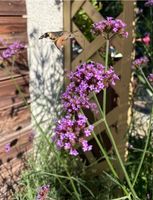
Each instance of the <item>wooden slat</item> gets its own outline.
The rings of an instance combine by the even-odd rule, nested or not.
[[[93,163],[95,160],[96,162],[96,160],[92,152],[90,150],[89,152],[85,152],[85,155],[89,162],[89,163]]]
[[[4,135],[2,135],[0,146],[4,146],[7,142],[8,141],[10,141],[16,138],[20,138],[20,137],[23,133],[27,133],[31,132],[32,128],[31,130],[32,127],[30,123],[29,124],[29,125],[25,127],[20,130],[16,131],[12,131],[11,134],[6,134],[4,138]]]
[[[97,22],[103,19],[102,15],[99,13],[89,1],[90,0],[88,0],[83,4],[82,8],[93,22]]]
[[[3,164],[7,162],[9,161],[7,160],[12,160],[12,159],[17,157],[21,155],[22,156],[31,146],[31,142],[28,141],[31,133],[29,132],[30,133],[25,133],[25,135],[20,136],[18,143],[18,145],[16,145],[13,147],[11,149],[9,153],[7,153],[3,150],[5,150],[5,146],[0,147],[1,154],[0,155],[0,159],[2,160]]]
[[[14,17],[0,17],[0,33],[2,34],[18,32],[24,32],[25,34],[26,30],[26,19],[21,17],[16,17],[12,16]]]
[[[0,0],[0,16],[8,15],[6,16],[11,15],[9,16],[13,15],[17,16],[17,15],[21,16],[19,15],[25,15],[26,13],[26,11],[25,0]]]
[[[0,17],[0,37],[4,39],[5,41],[6,39],[6,42],[10,44],[11,43],[17,40],[24,42],[27,42],[26,27],[27,26],[26,23],[26,19],[25,19],[21,17]]]
[[[0,110],[2,110],[6,107],[8,106],[12,107],[13,106],[17,103],[21,101],[23,102],[23,96],[22,98],[18,91],[17,86],[18,85],[22,91],[22,93],[24,97],[28,97],[29,96],[28,87],[28,76],[24,76],[22,77],[17,78],[13,81],[14,80],[9,80],[0,82]]]
[[[76,39],[76,40],[83,49],[85,49],[90,43],[79,29],[75,23],[73,21],[72,26],[72,32],[75,31],[73,32],[77,31],[75,39]]]
[[[101,63],[105,66],[105,63],[103,59],[100,55],[98,51],[96,51],[95,54],[94,53],[91,57],[91,61],[92,60],[96,62]]]
[[[85,0],[81,0],[81,1],[76,0],[70,3],[72,3],[72,9],[71,18],[73,18],[73,17],[79,10],[83,4],[84,4]],[[64,4],[66,1],[68,0],[64,0]],[[72,0],[70,0],[70,1],[71,1]]]
[[[71,22],[70,24],[71,17],[70,19],[71,13],[71,1],[64,1],[63,8],[64,6],[64,30],[71,32],[71,24],[70,26]],[[68,40],[65,46],[64,53],[64,65],[67,66],[67,70],[69,71],[71,70],[70,66],[71,68],[71,63],[70,59],[66,59],[70,56],[71,58],[71,42],[72,41]]]
[[[11,115],[10,110],[7,109],[7,110],[0,111],[0,136],[4,135],[5,138],[5,135],[10,135],[10,133],[17,131],[28,126],[30,121],[31,117],[30,111],[27,110],[27,107],[20,107],[22,108],[14,109],[14,113],[13,113],[13,109],[12,111],[13,114]],[[12,116],[14,114],[13,118]]]
[[[89,59],[99,48],[103,46],[104,42],[105,42],[102,36],[98,36],[95,40],[90,43],[83,52],[78,55],[72,62],[72,66],[73,68],[84,61]]]
[[[14,42],[15,41],[19,41],[25,44],[29,43],[28,42],[26,34],[26,30],[22,32],[18,29],[17,28],[15,32],[11,32],[11,31],[7,33],[0,33],[0,37],[6,40],[8,45],[9,44],[10,44]],[[0,43],[0,49],[3,49],[3,47]]]

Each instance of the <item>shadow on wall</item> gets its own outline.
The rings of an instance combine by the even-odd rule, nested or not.
[[[44,38],[46,39],[39,40],[38,33],[37,29],[33,29],[33,30],[30,34],[30,42],[28,50],[28,55],[30,75],[30,88],[31,104],[31,108],[33,115],[33,124],[35,127],[39,124],[43,129],[46,133],[51,132],[52,122],[56,116],[60,114],[60,108],[61,110],[60,102],[59,98],[63,87],[63,55],[61,51],[57,48],[51,40]]]

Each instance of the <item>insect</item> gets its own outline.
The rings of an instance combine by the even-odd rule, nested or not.
[[[74,38],[75,36],[75,32],[78,32],[76,31],[72,33],[73,32],[62,31],[58,31],[60,32],[49,32],[45,33],[41,36],[40,37],[39,39],[48,38],[52,40],[58,49],[64,48],[63,47],[65,44],[66,40],[71,39],[69,38]]]

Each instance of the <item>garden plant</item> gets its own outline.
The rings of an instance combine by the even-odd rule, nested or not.
[[[69,81],[64,92],[59,98],[61,99],[62,111],[55,122],[51,122],[53,127],[52,131],[48,130],[49,133],[44,132],[31,111],[29,105],[27,105],[40,133],[35,139],[34,152],[30,154],[27,163],[27,168],[22,172],[20,184],[19,183],[20,192],[14,194],[13,199],[20,200],[31,200],[35,199],[40,200],[118,200],[149,200],[153,199],[153,191],[152,187],[153,181],[153,150],[152,143],[153,121],[153,73],[152,69],[153,63],[153,24],[152,17],[153,1],[149,0],[141,3],[137,17],[138,22],[136,31],[138,35],[135,40],[136,50],[136,58],[131,65],[133,76],[133,80],[136,82],[134,98],[142,97],[137,92],[141,88],[146,92],[151,102],[148,113],[148,121],[144,137],[141,137],[137,134],[133,135],[136,124],[134,114],[132,117],[128,133],[128,154],[125,162],[121,157],[119,150],[108,123],[106,115],[107,91],[109,87],[115,87],[116,82],[119,82],[121,77],[115,71],[111,64],[110,56],[111,40],[115,37],[120,37],[120,40],[128,38],[128,32],[126,32],[126,25],[122,20],[111,17],[107,17],[103,20],[92,24],[90,36],[94,37],[101,34],[105,41],[105,49],[104,53],[105,61],[105,65],[89,60],[76,66],[75,70],[69,73],[68,77]],[[94,148],[90,142],[90,137],[94,138],[101,152],[109,168],[97,177],[85,173],[89,167],[80,156],[84,152],[90,151]],[[15,42],[1,53],[1,66],[5,64],[7,69],[7,59],[14,59],[16,54],[25,47],[19,42]],[[104,125],[109,139],[112,145],[113,153],[109,154],[95,131],[95,127],[102,122]],[[100,116],[99,120],[92,125],[85,113],[85,109],[90,109],[96,115]],[[123,177],[121,178],[114,165],[114,160],[117,161],[122,171]],[[150,24],[146,28],[144,37],[142,34],[141,26],[142,21],[146,24]],[[147,19],[143,16],[142,3],[144,8],[150,11]],[[103,100],[101,103],[96,95],[101,92],[103,93]],[[6,152],[12,151],[8,143],[5,147]],[[17,86],[18,91],[25,101],[21,89]],[[0,41],[4,44],[4,40]]]

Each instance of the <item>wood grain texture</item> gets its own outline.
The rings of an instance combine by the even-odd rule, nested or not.
[[[0,199],[12,199],[11,195],[18,190],[18,186],[17,181],[19,179],[19,175],[21,171],[25,165],[25,160],[24,158],[27,152],[32,148],[32,144],[33,134],[31,126],[31,114],[29,108],[30,103],[29,96],[29,72],[27,60],[27,51],[25,48],[24,50],[15,55],[15,57],[1,63],[0,72],[0,173]],[[24,44],[27,44],[27,20],[21,16],[26,15],[26,11],[25,0],[0,0],[0,37],[8,44],[6,45],[0,44],[0,54],[6,49],[8,45],[16,41],[20,41]],[[11,149],[7,154],[5,147],[6,144],[10,144]]]
[[[26,13],[26,9],[25,0],[0,0],[0,16],[4,16],[5,15],[10,16],[14,15],[16,16],[20,15],[18,16],[25,15]]]
[[[114,37],[111,43],[116,49],[119,52],[123,53],[123,58],[118,61],[115,61],[114,68],[116,72],[120,77],[120,82],[119,80],[115,87],[112,87],[107,90],[107,99],[108,99],[106,107],[107,115],[106,117],[110,128],[111,128],[113,135],[117,145],[120,150],[122,159],[124,156],[124,152],[125,142],[123,138],[126,131],[127,125],[127,118],[129,105],[128,104],[128,96],[130,77],[130,67],[132,47],[132,24],[134,17],[134,0],[128,1],[122,0],[123,6],[123,11],[119,14],[118,18],[122,20],[127,24],[127,30],[131,37],[125,38]],[[105,46],[105,40],[101,35],[97,36],[90,42],[85,38],[85,34],[81,31],[81,27],[77,27],[74,20],[77,13],[82,10],[86,13],[93,23],[102,20],[103,16],[99,13],[89,0],[81,1],[74,0],[70,1],[66,8],[64,6],[64,12],[68,18],[67,10],[71,10],[73,12],[69,12],[69,19],[73,20],[64,20],[64,28],[69,27],[69,31],[78,31],[78,37],[75,38],[78,43],[82,48],[82,52],[75,56],[76,57],[71,56],[73,52],[69,52],[72,46],[65,46],[65,54],[64,58],[66,64],[70,64],[63,66],[67,69],[73,69],[80,64],[90,59],[100,63],[104,64],[104,60],[100,57],[99,50],[104,52]],[[84,159],[88,161],[88,164],[90,164],[101,157],[100,150],[92,136],[89,138],[89,142],[94,145],[92,151],[88,154],[84,154]],[[111,151],[112,147],[109,138],[104,136],[106,132],[104,123],[99,123],[99,125],[95,127],[95,131],[97,135],[103,137],[103,144],[107,146],[106,150]],[[108,166],[104,159],[97,164],[90,168],[89,173],[93,172],[94,175],[97,175],[103,171],[103,170],[108,168]],[[85,113],[91,123],[96,123],[95,119],[98,120],[98,117],[94,118],[92,112],[88,110]],[[103,102],[103,93],[101,92],[97,95],[99,102]],[[117,169],[119,174],[120,169],[117,162],[113,163]],[[64,1],[65,6],[67,1]]]
[[[19,77],[13,80],[11,79],[4,81],[0,82],[0,110],[2,110],[6,108],[7,107],[12,107],[17,104],[15,103],[24,102],[23,97],[26,98],[28,98],[29,94],[28,92],[29,86],[29,80],[28,76],[21,76],[23,77]],[[18,89],[19,87],[22,92],[22,97]]]

